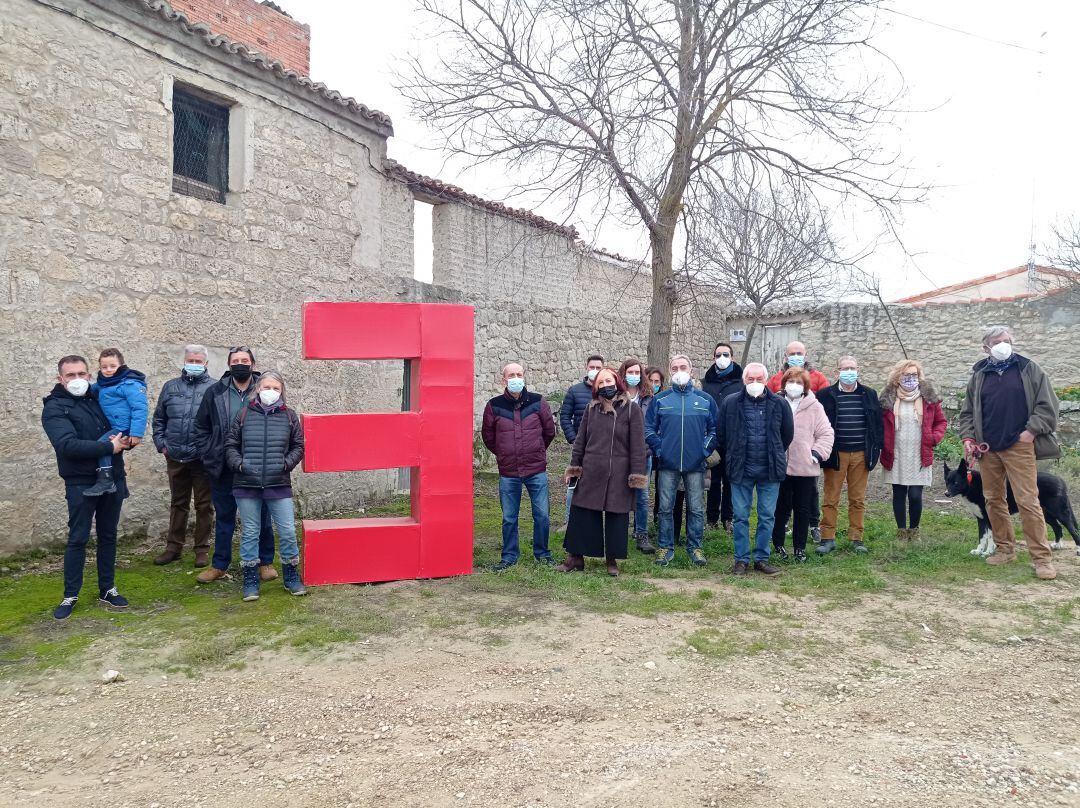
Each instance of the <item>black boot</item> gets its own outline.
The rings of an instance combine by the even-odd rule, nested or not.
[[[116,488],[113,476],[112,468],[98,468],[97,471],[95,484],[83,492],[83,497],[97,497],[106,494],[116,493]]]
[[[641,553],[652,555],[656,553],[656,548],[651,542],[647,533],[635,533],[634,537],[637,548]]]

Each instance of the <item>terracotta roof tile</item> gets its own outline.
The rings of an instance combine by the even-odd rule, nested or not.
[[[373,125],[387,136],[392,135],[392,120],[385,113],[371,109],[355,100],[329,88],[323,83],[314,81],[309,77],[284,66],[279,60],[275,60],[247,45],[236,42],[221,34],[215,34],[206,23],[193,23],[183,12],[175,11],[166,0],[123,0],[128,3],[154,14],[175,25],[186,34],[200,38],[209,46],[220,50],[244,62],[270,72],[298,88],[332,102],[368,125]]]

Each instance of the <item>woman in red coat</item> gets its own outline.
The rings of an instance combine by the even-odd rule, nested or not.
[[[923,488],[931,484],[934,449],[944,436],[947,425],[940,398],[933,384],[925,376],[921,365],[917,361],[905,360],[895,365],[880,397],[884,429],[884,446],[881,456],[886,482],[892,483],[894,515],[898,530],[897,539],[912,541],[918,539]]]

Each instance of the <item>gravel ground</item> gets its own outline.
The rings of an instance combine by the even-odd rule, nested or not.
[[[477,629],[452,635],[424,629],[347,646],[331,654],[263,653],[238,670],[212,670],[192,679],[128,670],[125,681],[102,683],[107,654],[60,678],[0,684],[0,791],[5,805],[158,808],[177,806],[673,806],[1021,806],[1080,805],[1080,644],[1072,626],[1008,637],[1001,613],[967,608],[953,596],[929,592],[917,602],[865,597],[857,608],[822,611],[806,599],[798,604],[809,619],[786,647],[724,658],[693,651],[686,639],[698,626],[694,617],[669,615],[656,619],[560,614],[507,627],[496,639]],[[1067,602],[1076,589],[1059,587],[1054,594]]]

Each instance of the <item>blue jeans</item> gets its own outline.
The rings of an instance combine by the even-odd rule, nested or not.
[[[499,484],[500,502],[503,516],[502,527],[502,561],[513,564],[520,558],[518,531],[521,496],[523,487],[528,491],[531,503],[533,523],[533,552],[535,559],[549,558],[551,554],[548,545],[550,528],[548,478],[546,471],[525,478],[511,477],[500,477]]]
[[[674,532],[673,511],[680,477],[684,483],[685,495],[688,511],[686,531],[688,552],[702,547],[705,517],[704,486],[705,473],[701,471],[690,471],[682,472],[661,468],[659,472],[657,496],[659,504],[659,545],[661,549],[674,549]]]
[[[734,544],[736,561],[751,562],[751,552],[749,538],[749,519],[755,488],[757,492],[757,525],[752,560],[756,562],[768,560],[780,483],[756,480],[745,480],[731,483],[734,515]]]
[[[225,572],[231,564],[233,539],[237,518],[237,501],[232,495],[233,478],[230,473],[211,480],[211,495],[215,513],[215,546],[212,567]],[[262,526],[259,543],[259,564],[268,565],[273,563],[275,552],[273,530],[269,510],[263,507]]]
[[[65,493],[68,510],[68,538],[64,556],[64,597],[78,597],[82,586],[87,545],[91,534],[92,527],[96,527],[97,541],[96,559],[99,595],[114,587],[115,563],[118,524],[124,499],[128,496],[125,479],[116,482],[117,489],[115,493],[88,498],[82,494],[90,485],[67,484]]]
[[[648,484],[651,480],[652,464],[651,454],[647,459],[646,473],[646,480],[647,484],[645,489],[635,489],[634,528],[634,534],[647,534],[648,530],[648,517],[649,493]]]
[[[294,504],[292,498],[274,499],[266,500],[241,497],[236,499],[242,529],[240,545],[241,566],[253,566],[261,562],[261,536],[263,529],[263,509],[268,509],[278,534],[279,552],[282,563],[296,563],[299,559],[299,551],[296,534]]]
[[[98,463],[97,467],[100,469],[107,468],[111,468],[113,464],[112,453],[98,458]],[[97,442],[110,443],[113,436],[122,434],[122,431],[117,429],[111,429],[101,436]]]

